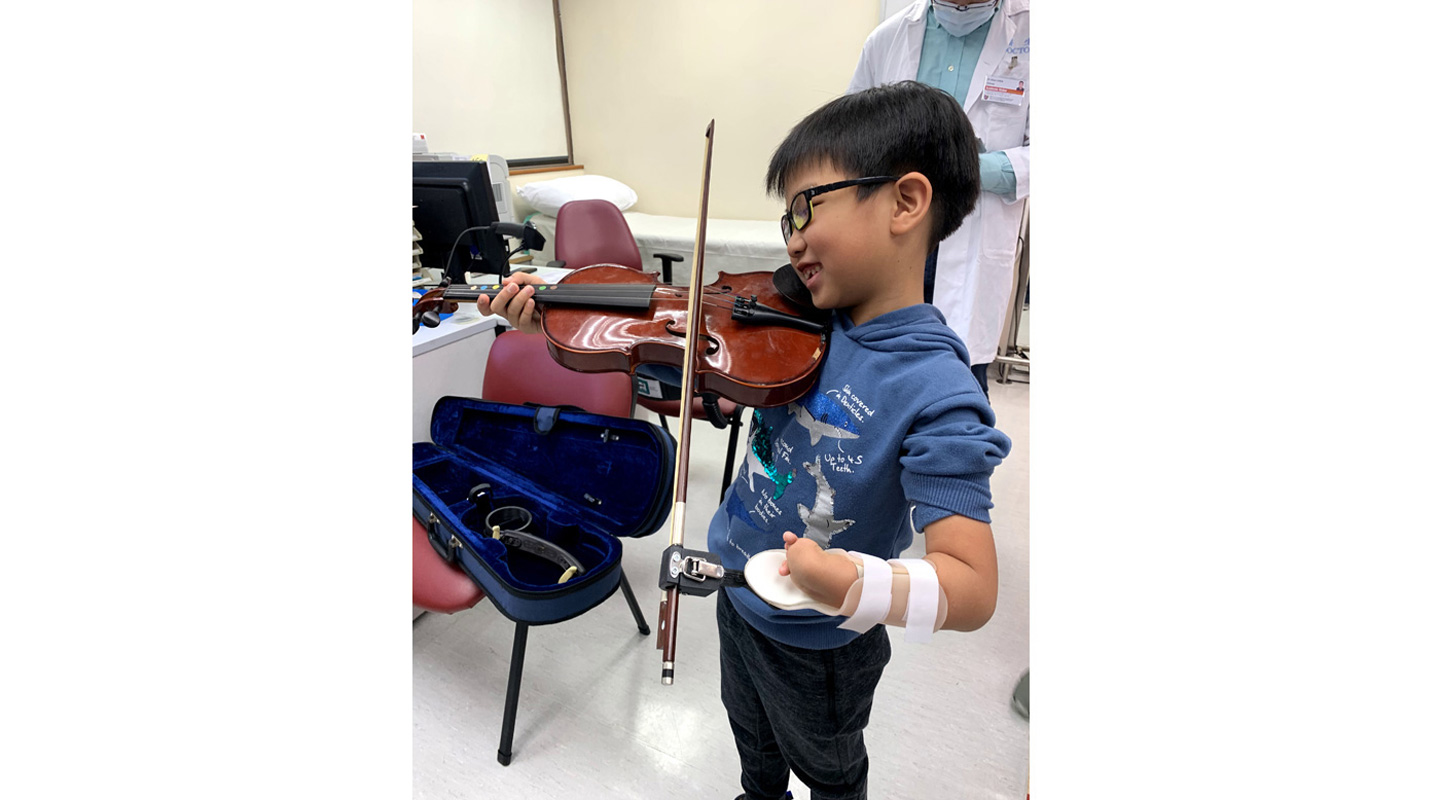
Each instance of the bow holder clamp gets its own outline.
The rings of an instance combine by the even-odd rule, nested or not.
[[[748,587],[742,570],[728,570],[719,563],[719,558],[716,554],[704,551],[687,549],[678,544],[668,547],[662,554],[659,586],[663,591],[677,586],[681,594],[700,596],[708,596],[723,586]]]

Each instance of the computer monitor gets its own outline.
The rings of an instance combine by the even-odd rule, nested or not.
[[[456,240],[465,229],[493,225],[499,221],[487,163],[480,161],[414,161],[412,176],[413,224],[420,233],[424,244],[420,258],[422,267],[440,270],[455,283],[464,283],[466,271],[492,273],[503,277],[510,274],[505,239],[495,231],[473,231],[464,235],[457,247]],[[449,258],[453,247],[454,257]]]

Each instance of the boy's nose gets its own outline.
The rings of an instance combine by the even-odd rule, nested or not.
[[[805,251],[803,233],[799,230],[792,231],[789,239],[786,243],[786,247],[787,253],[793,257],[797,257]]]

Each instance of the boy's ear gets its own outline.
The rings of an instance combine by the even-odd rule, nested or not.
[[[918,172],[909,172],[902,176],[894,185],[896,200],[890,226],[891,235],[902,235],[910,232],[926,221],[933,197],[933,189],[927,177]]]

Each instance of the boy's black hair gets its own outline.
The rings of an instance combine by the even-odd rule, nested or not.
[[[800,169],[827,163],[848,177],[897,176],[913,171],[926,175],[932,186],[930,250],[955,231],[977,203],[980,189],[978,149],[974,131],[960,104],[947,92],[913,81],[903,81],[839,97],[806,116],[790,132],[774,152],[765,179],[767,192],[789,202],[790,198],[781,195],[787,178]],[[882,186],[868,185],[856,187],[862,201]]]

